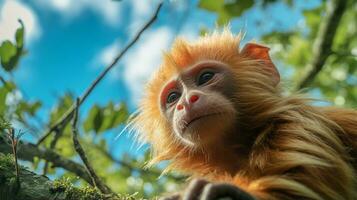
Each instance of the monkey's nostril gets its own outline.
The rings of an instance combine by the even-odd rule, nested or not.
[[[197,95],[192,95],[189,100],[191,102],[189,103],[193,103],[196,102],[199,98],[199,96]]]
[[[177,110],[181,110],[185,107],[181,104],[178,104],[177,106]]]

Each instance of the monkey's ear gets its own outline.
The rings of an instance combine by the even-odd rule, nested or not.
[[[241,52],[243,55],[253,59],[261,60],[266,68],[272,75],[273,80],[275,85],[276,85],[279,83],[280,79],[280,75],[274,64],[271,59],[269,55],[269,48],[258,44],[252,43],[247,43],[244,47]]]

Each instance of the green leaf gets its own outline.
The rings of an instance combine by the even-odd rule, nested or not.
[[[12,82],[7,81],[1,88],[0,86],[0,116],[4,116],[7,110],[8,110],[8,106],[6,104],[6,100],[7,94],[13,91],[16,87],[16,85]]]
[[[129,113],[127,106],[125,104],[121,104],[119,108],[120,109],[116,109],[116,113],[115,117],[113,121],[113,125],[111,126],[115,127],[121,124],[122,124],[128,119]]]
[[[100,128],[99,128],[98,132],[100,133],[112,128],[113,120],[115,114],[114,105],[112,102],[108,102],[110,103],[102,110],[103,116],[103,121]]]
[[[323,15],[322,10],[323,12],[323,6],[321,6],[314,9],[304,11],[303,14],[305,18],[305,21],[310,30],[309,36],[312,38],[313,38],[317,35],[318,27],[319,27],[321,23],[321,19]]]
[[[35,156],[33,159],[32,165],[34,169],[38,169],[41,159],[39,157]]]
[[[4,118],[1,116],[0,117],[0,131],[3,131],[5,129],[10,129],[12,126],[12,124]]]
[[[229,22],[231,18],[231,17],[227,12],[221,11],[218,16],[217,23],[218,25],[223,26],[229,23]]]
[[[4,69],[4,70],[9,72],[13,70],[17,66],[21,56],[23,55],[24,34],[24,28],[23,24],[21,20],[19,20],[21,27],[17,29],[17,30],[15,34],[16,45],[11,42],[7,40],[2,43],[0,47],[0,56],[1,64]]]
[[[103,132],[111,129],[116,127],[121,124],[122,124],[126,121],[128,116],[128,112],[127,107],[123,104],[113,106],[115,105],[111,102],[107,105],[108,106],[104,108],[102,113],[104,114],[103,119],[104,119],[101,127],[99,130],[99,132]]]
[[[199,5],[198,3],[198,7],[212,12],[216,12],[222,9],[222,8],[224,4],[224,0],[200,0]]]
[[[209,31],[206,27],[202,27],[201,29],[200,27],[199,34],[200,36],[204,36],[209,33]]]
[[[30,105],[29,113],[33,116],[34,116],[36,112],[37,112],[40,107],[41,109],[42,103],[39,101],[37,101],[33,103]]]
[[[83,125],[83,127],[86,132],[92,131],[98,132],[102,124],[103,120],[103,116],[101,108],[97,105],[94,105],[91,109],[87,118],[84,122]]]
[[[22,20],[19,20],[19,22],[21,25],[21,27],[16,30],[15,37],[17,45],[17,48],[22,48],[24,43],[24,26]]]
[[[52,124],[54,123],[62,117],[65,112],[71,107],[74,101],[74,98],[72,94],[70,93],[66,93],[64,96],[60,97],[58,101],[59,101],[56,106],[52,110],[50,116],[50,124]]]
[[[234,0],[236,1],[231,1],[227,3],[226,4],[224,0],[201,0],[199,3],[198,7],[204,9],[208,11],[217,13],[218,16],[217,21],[218,25],[224,25],[228,23],[233,17],[237,17],[242,15],[244,11],[250,8],[254,5],[254,0],[248,0],[242,1]]]
[[[0,47],[0,54],[1,64],[5,71],[10,71],[16,66],[17,60],[14,60],[17,54],[17,49],[15,45],[8,40],[7,40],[3,42]]]
[[[7,107],[5,103],[6,99],[6,97],[9,91],[6,89],[8,88],[2,87],[0,89],[0,116],[4,116],[5,113],[7,109]]]
[[[226,4],[224,5],[224,9],[228,14],[231,17],[238,17],[242,15],[244,11],[245,11],[250,8],[254,5],[254,1],[252,0],[247,0],[243,1],[237,1],[233,3]]]
[[[76,153],[74,149],[73,144],[71,141],[71,137],[66,135],[65,135],[61,137],[60,137],[57,143],[56,147],[57,147],[56,149],[59,153],[65,157],[69,158],[75,155],[76,155]]]

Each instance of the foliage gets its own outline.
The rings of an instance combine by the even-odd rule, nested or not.
[[[21,20],[19,20],[21,27],[17,29],[16,33],[15,34],[15,38],[16,44],[14,44],[10,41],[9,40],[3,41],[0,47],[0,58],[2,67],[7,71],[12,71],[17,66],[21,56],[25,53],[23,52],[24,40],[24,28],[23,24]]]
[[[327,60],[323,70],[319,74],[314,81],[308,88],[312,95],[321,94],[318,98],[326,99],[331,102],[339,106],[357,107],[357,55],[356,51],[357,41],[357,24],[352,22],[357,18],[357,14],[356,10],[357,6],[355,1],[349,0],[347,8],[339,25],[336,36],[334,39],[332,53]],[[270,46],[273,59],[275,60],[281,70],[286,83],[293,89],[295,85],[300,79],[311,59],[313,42],[317,35],[318,29],[322,18],[326,12],[326,3],[324,0],[318,7],[303,11],[304,19],[304,27],[297,27],[287,31],[275,30],[267,34],[262,36],[261,40]],[[218,17],[217,20],[218,24],[223,25],[230,20],[241,15],[253,7],[263,7],[272,6],[279,1],[275,0],[229,1],[200,0],[199,7],[211,12],[217,13]],[[280,1],[293,8],[297,1]],[[235,8],[234,14],[226,7]],[[261,24],[266,23],[265,19],[261,19]]]
[[[64,180],[56,180],[53,185],[54,186],[50,189],[53,193],[60,192],[64,192],[68,199],[69,200],[105,200],[109,199],[107,198],[96,189],[92,187],[86,186],[85,186],[81,188],[74,187],[74,186],[70,181]]]
[[[218,16],[217,23],[221,25],[228,23],[232,18],[241,16],[245,10],[249,9],[250,8],[254,5],[254,0],[238,1],[238,0],[227,2],[223,0],[201,0],[199,3],[199,7],[207,10],[212,12],[216,12]]]
[[[14,181],[16,175],[15,171],[8,171],[5,169],[14,168],[14,159],[12,155],[5,155],[1,153],[0,154],[0,170],[5,172],[7,173],[3,173],[1,177],[0,176],[1,183],[6,182],[13,182],[13,179]]]
[[[103,105],[92,105],[88,113],[79,120],[79,138],[95,171],[114,191],[123,194],[134,194],[138,197],[149,198],[163,192],[177,189],[180,178],[175,174],[170,174],[159,179],[160,166],[157,166],[149,170],[144,170],[143,167],[148,159],[149,152],[142,156],[134,157],[128,154],[116,157],[109,150],[109,133],[123,128],[128,118],[129,112],[125,102],[109,102]],[[356,2],[349,0],[347,9],[338,28],[333,44],[332,54],[328,57],[327,62],[322,70],[315,79],[308,90],[313,95],[330,101],[339,106],[357,107],[357,24],[353,22],[357,19]],[[317,35],[321,18],[325,15],[326,9],[324,0],[319,6],[303,12],[303,25],[283,31],[274,29],[259,39],[270,46],[273,59],[282,73],[282,77],[292,90],[301,77],[311,59],[313,42]],[[55,124],[68,110],[74,103],[75,96],[68,92],[59,97],[57,102],[48,114],[47,121],[38,123],[37,117],[42,106],[43,102],[39,101],[30,101],[25,99],[11,76],[6,81],[1,74],[0,97],[0,131],[13,126],[17,128],[25,128],[31,132],[36,132],[36,136],[41,136],[46,128]],[[243,1],[233,0],[229,1],[223,0],[200,0],[196,8],[217,14],[217,24],[222,25],[239,18],[256,7],[264,8],[268,6],[273,6],[277,3],[283,3],[290,7],[294,7],[297,0],[249,0]],[[25,55],[24,46],[24,40],[25,28],[20,20],[20,25],[15,34],[15,43],[6,40],[0,45],[0,58],[3,71],[10,74],[20,66],[21,58]],[[86,182],[81,179],[72,171],[63,171],[50,163],[46,171],[47,175],[65,179],[67,181],[57,181],[54,190],[63,189],[73,195],[73,199],[77,198],[74,193],[83,192],[96,199],[101,199]],[[66,158],[78,161],[78,157],[73,147],[70,122],[57,130],[40,145],[41,148],[51,149]],[[33,170],[40,172],[44,169],[45,161],[34,156],[29,167]],[[82,189],[71,189],[73,184],[82,186]],[[0,157],[0,171],[3,161],[4,157]],[[201,30],[202,34],[210,30]],[[261,19],[263,24],[267,19]]]
[[[157,182],[160,170],[156,167],[151,170],[156,172],[151,175],[150,171],[142,169],[148,157],[148,153],[145,157],[135,158],[127,154],[123,155],[122,158],[116,158],[109,153],[108,144],[109,139],[104,139],[105,134],[111,132],[124,126],[129,114],[128,108],[124,102],[109,102],[104,105],[93,105],[89,110],[88,114],[80,122],[80,139],[95,170],[102,179],[116,192],[123,194],[136,194],[135,199],[142,197],[150,197],[165,191],[167,185],[171,186],[176,184],[174,177],[163,177],[163,181]],[[58,100],[49,113],[48,122],[42,122],[40,127],[35,127],[33,123],[37,121],[38,112],[42,105],[42,101],[29,101],[22,97],[22,93],[18,88],[13,80],[6,80],[1,75],[2,84],[0,87],[0,130],[9,129],[15,124],[19,128],[23,128],[38,135],[43,134],[36,131],[44,131],[46,126],[51,126],[57,122],[68,110],[74,104],[74,95],[68,92],[58,98]],[[58,168],[50,163],[46,171],[46,175],[56,175],[61,180],[65,179],[67,181],[59,181],[55,182],[55,189],[66,188],[66,193],[76,199],[84,194],[88,194],[85,199],[102,199],[96,191],[86,182],[80,179],[77,175],[70,171],[58,172]],[[20,26],[16,32],[16,45],[8,41],[3,41],[1,48],[1,66],[5,72],[12,73],[17,67],[21,57],[24,55],[23,50],[25,28],[20,20]],[[59,153],[62,157],[73,159],[78,159],[72,143],[72,135],[70,122],[63,127],[60,127],[58,134],[53,134],[42,143],[41,147],[53,150]],[[37,171],[43,170],[45,161],[34,157],[32,161],[31,168]],[[71,186],[74,184],[82,184],[83,188],[75,188]],[[130,196],[124,196],[120,199],[130,199],[135,198]],[[80,196],[76,196],[77,192]]]

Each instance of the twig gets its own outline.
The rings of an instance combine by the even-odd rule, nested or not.
[[[303,89],[311,83],[319,72],[321,71],[327,59],[332,52],[331,48],[333,44],[333,40],[334,38],[342,16],[346,8],[347,0],[330,0],[327,6],[327,11],[324,19],[321,24],[319,28],[318,33],[313,45],[313,50],[311,63],[307,67],[308,70],[306,74],[301,80],[297,86],[297,90]]]
[[[12,150],[12,152],[14,156],[15,163],[16,179],[16,186],[15,190],[16,192],[19,191],[21,185],[20,182],[20,178],[18,162],[17,150],[17,146],[18,142],[20,136],[15,136],[15,132],[14,128],[10,128],[9,130],[8,128],[8,136],[11,142]]]
[[[91,177],[93,185],[98,188],[101,192],[105,194],[109,194],[113,193],[108,186],[105,185],[97,175],[89,162],[87,157],[78,139],[78,131],[76,127],[78,117],[78,113],[79,103],[80,101],[78,97],[76,101],[77,105],[74,114],[72,125],[73,140],[74,146],[75,149],[78,154],[83,162],[87,170]]]
[[[125,54],[137,41],[145,30],[150,27],[157,18],[158,14],[163,4],[162,1],[158,6],[155,12],[151,18],[149,20],[139,31],[128,45],[116,56],[110,65],[105,68],[102,72],[92,83],[87,89],[81,97],[78,105],[79,106],[83,103],[93,90],[98,84],[106,75],[117,63]],[[47,132],[40,138],[37,144],[38,145],[42,143],[57,127],[66,125],[72,117],[72,116],[74,112],[77,107],[77,105],[74,103],[71,107],[55,124],[51,126]]]

